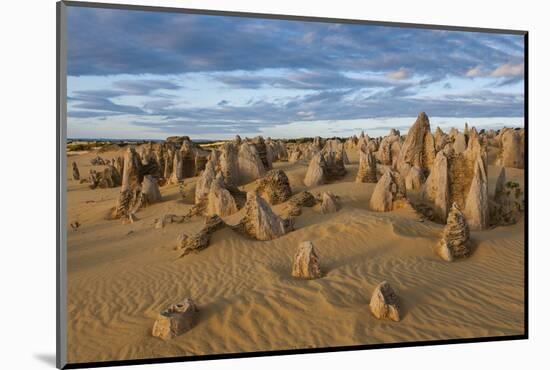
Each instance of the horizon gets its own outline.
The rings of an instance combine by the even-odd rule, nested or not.
[[[519,127],[524,125],[524,36],[503,34],[351,24],[330,23],[110,9],[81,8],[68,6],[67,94],[67,135],[71,137],[103,137],[134,140],[145,137],[155,140],[177,135],[206,140],[224,140],[236,135],[281,138],[332,136],[346,137],[363,130],[383,137],[390,128],[409,129],[419,111],[427,111],[432,127],[453,125],[460,129],[466,122],[478,128]]]

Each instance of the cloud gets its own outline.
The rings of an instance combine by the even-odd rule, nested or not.
[[[113,83],[114,86],[124,91],[126,95],[147,95],[155,91],[163,89],[164,90],[176,90],[181,88],[181,86],[172,82],[163,80],[118,80]]]
[[[69,76],[92,75],[140,74],[172,75],[191,72],[258,71],[265,69],[298,69],[336,71],[369,71],[405,78],[406,71],[411,75],[439,75],[464,76],[469,69],[481,64],[491,71],[523,56],[523,40],[521,36],[452,31],[435,32],[427,29],[400,28],[369,25],[336,24],[282,20],[246,18],[128,10],[68,7],[68,72]]]
[[[491,72],[491,76],[496,77],[512,77],[523,76],[524,72],[524,63],[514,64],[507,63],[499,66],[494,70]]]
[[[301,70],[297,71],[287,71],[282,77],[273,77],[260,72],[258,73],[235,74],[219,73],[213,76],[216,80],[232,88],[251,89],[259,89],[267,87],[272,88],[287,89],[310,90],[323,90],[349,88],[363,88],[384,87],[391,86],[392,84],[379,78],[365,77],[349,77],[339,72],[324,70]]]
[[[484,74],[481,67],[480,66],[476,66],[476,67],[470,69],[466,72],[466,76],[469,77],[479,77],[484,75]]]
[[[386,77],[387,77],[394,80],[401,80],[409,78],[410,73],[409,72],[408,70],[404,68],[401,68],[395,71],[386,73]]]

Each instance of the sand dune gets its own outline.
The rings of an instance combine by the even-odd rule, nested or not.
[[[357,153],[348,153],[351,161],[347,175],[338,182],[309,189],[313,193],[330,190],[341,198],[342,210],[324,215],[307,207],[296,220],[296,230],[273,241],[253,241],[226,228],[215,233],[209,247],[202,252],[177,259],[180,253],[174,250],[177,233],[197,231],[203,223],[201,216],[182,224],[171,224],[162,229],[154,229],[155,219],[166,213],[184,214],[192,206],[192,197],[182,201],[177,185],[167,185],[161,188],[164,201],[143,209],[137,215],[138,221],[130,225],[104,219],[119,194],[119,188],[89,190],[87,186],[68,179],[68,220],[82,223],[77,231],[68,228],[68,361],[78,362],[273,350],[522,334],[524,313],[524,254],[523,223],[472,233],[475,250],[470,258],[450,264],[439,259],[431,250],[440,237],[443,226],[429,221],[420,222],[419,217],[412,209],[406,208],[386,213],[369,211],[368,203],[375,184],[354,183],[358,165]],[[161,309],[188,296],[193,298],[200,309],[200,322],[192,330],[167,342],[151,336],[152,324]],[[403,305],[402,322],[378,321],[370,314],[368,305],[373,288],[386,279],[400,295]],[[299,243],[305,240],[313,241],[320,257],[324,277],[316,280],[296,280],[291,277],[291,260]],[[294,193],[306,189],[302,183],[307,167],[307,162],[276,162],[273,167],[285,169]],[[83,174],[88,173],[93,152],[72,156]],[[523,170],[508,168],[505,175],[523,186]],[[489,189],[493,189],[498,168],[489,166]],[[225,218],[227,222],[237,222],[239,213]],[[110,159],[116,153],[105,152],[101,155]],[[280,213],[282,205],[273,208]],[[193,188],[193,180],[186,187]]]

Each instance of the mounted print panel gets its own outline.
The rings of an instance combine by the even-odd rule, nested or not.
[[[65,2],[58,4],[59,49],[58,69],[60,158],[58,366],[72,367],[188,360],[526,338],[526,183],[527,159],[526,32],[177,9]]]

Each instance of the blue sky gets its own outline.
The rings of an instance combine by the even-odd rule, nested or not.
[[[172,135],[188,135],[193,138],[214,139],[262,134],[270,137],[327,136],[349,136],[363,129],[372,136],[385,134],[390,127],[400,128],[404,134],[419,111],[426,111],[431,118],[432,128],[463,127],[465,120],[476,127],[523,126],[524,85],[523,36],[512,35],[312,22],[307,22],[91,8],[68,7],[68,137],[148,138],[160,139]]]

